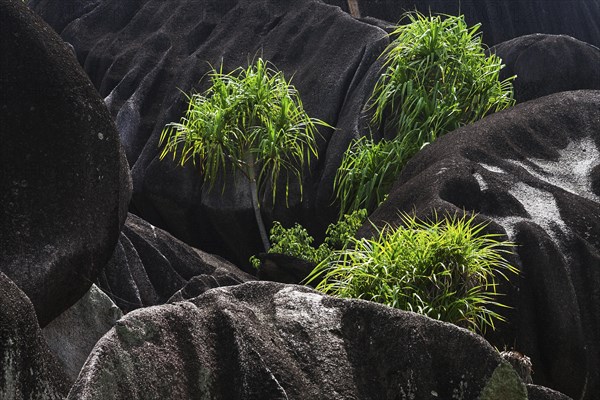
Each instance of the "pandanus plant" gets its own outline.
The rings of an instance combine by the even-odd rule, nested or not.
[[[284,185],[286,205],[291,183],[298,183],[302,195],[303,173],[310,162],[312,156],[317,157],[316,135],[318,134],[317,125],[328,126],[325,122],[308,116],[304,109],[298,92],[272,64],[258,57],[256,62],[245,68],[239,68],[229,73],[214,69],[208,73],[212,86],[203,93],[196,93],[188,96],[188,109],[179,123],[169,123],[161,133],[160,144],[163,148],[160,156],[161,160],[169,154],[183,166],[190,161],[200,169],[205,183],[211,187],[229,171],[241,172],[248,182],[254,214],[265,251],[270,247],[267,231],[261,215],[260,197],[269,188],[274,203],[280,185]]]

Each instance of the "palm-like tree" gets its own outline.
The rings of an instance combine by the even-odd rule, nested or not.
[[[170,154],[183,165],[190,161],[199,166],[205,182],[212,188],[217,179],[231,168],[242,173],[248,181],[255,216],[265,251],[269,250],[270,244],[260,210],[259,193],[263,192],[269,184],[274,203],[280,176],[285,175],[285,197],[287,201],[291,179],[297,179],[301,194],[304,165],[310,163],[311,156],[317,157],[316,134],[318,125],[329,126],[322,121],[309,117],[304,110],[298,92],[272,64],[259,58],[256,62],[245,69],[239,68],[228,74],[213,69],[209,74],[212,85],[205,93],[188,96],[188,110],[180,122],[168,124],[161,134],[160,145],[164,145],[160,158]]]

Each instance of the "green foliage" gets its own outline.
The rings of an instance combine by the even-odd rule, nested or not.
[[[297,91],[270,63],[259,58],[254,65],[237,69],[228,74],[213,69],[209,74],[212,85],[205,93],[188,96],[188,110],[179,123],[169,123],[161,134],[160,143],[164,145],[161,155],[161,160],[169,153],[183,165],[191,160],[195,165],[199,165],[205,181],[213,185],[218,178],[226,173],[230,164],[249,177],[251,169],[257,168],[257,181],[259,189],[264,189],[267,183],[273,183],[271,190],[274,201],[277,189],[276,181],[282,171],[287,174],[285,193],[287,198],[291,174],[301,182],[303,164],[310,161],[310,155],[317,156],[315,136],[317,132],[316,125],[327,125],[323,122],[307,116]]]
[[[362,225],[367,217],[367,209],[360,209],[349,214],[345,214],[342,218],[335,223],[329,225],[326,231],[326,237],[324,241],[328,248],[332,250],[341,249],[345,248],[350,241],[356,234],[358,230]]]
[[[268,252],[284,254],[303,259],[317,263],[328,256],[330,251],[326,246],[322,245],[317,248],[312,246],[314,238],[308,234],[307,230],[297,223],[291,228],[284,228],[279,222],[275,221],[270,232],[270,237],[272,245]]]
[[[270,238],[272,245],[268,252],[284,254],[313,262],[317,264],[328,258],[334,249],[341,249],[345,247],[355,235],[367,216],[366,210],[363,209],[344,216],[338,221],[329,225],[326,231],[326,237],[323,243],[318,247],[313,247],[314,238],[310,236],[306,229],[299,224],[295,224],[292,228],[284,228],[279,222],[275,221],[270,232]],[[259,268],[260,262],[257,257],[252,257],[250,261],[255,268]]]
[[[346,153],[335,179],[336,196],[341,202],[341,213],[361,208],[373,209],[380,203],[400,171],[409,159],[424,146],[445,133],[482,118],[488,113],[498,111],[513,105],[511,78],[499,82],[499,73],[503,66],[500,59],[495,55],[486,56],[479,32],[480,24],[468,28],[463,16],[426,16],[416,13],[406,15],[411,23],[397,27],[390,37],[394,38],[382,55],[385,59],[383,73],[375,87],[368,105],[374,110],[371,125],[380,128],[394,140],[376,143],[370,138],[364,138],[352,144]]]
[[[398,142],[383,140],[377,143],[365,136],[351,143],[343,158],[342,163],[336,174],[334,185],[336,196],[340,201],[340,213],[345,213],[360,209],[374,210],[384,199],[389,189],[405,164],[406,157],[401,156],[402,149]]]
[[[328,125],[321,121],[309,117],[304,110],[297,90],[271,64],[259,58],[256,62],[245,69],[239,68],[228,74],[213,69],[209,74],[212,85],[205,93],[188,95],[188,110],[179,123],[169,123],[161,133],[160,142],[164,147],[160,155],[161,159],[169,154],[182,165],[190,161],[199,166],[205,182],[212,188],[215,182],[226,175],[228,171],[241,171],[249,181],[255,215],[265,250],[270,246],[260,212],[259,194],[270,188],[273,204],[276,197],[279,177],[285,175],[285,198],[287,203],[291,178],[297,179],[301,194],[304,165],[310,162],[311,156],[317,157],[317,147],[316,143],[317,125]]]
[[[344,249],[335,251],[330,257],[319,264],[307,279],[309,283],[318,277],[325,278],[318,284],[317,289],[336,296],[363,299],[378,302],[393,307],[420,313],[430,317],[463,326],[475,331],[483,332],[489,327],[494,329],[494,321],[504,319],[489,306],[504,306],[496,301],[496,276],[506,277],[505,272],[517,273],[516,269],[504,260],[503,254],[508,253],[512,243],[499,240],[499,235],[483,234],[484,224],[473,224],[474,217],[448,217],[427,222],[403,214],[401,227],[395,228],[387,226],[378,230],[375,238],[351,239],[351,244]]]

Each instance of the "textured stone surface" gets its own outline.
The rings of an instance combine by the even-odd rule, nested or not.
[[[193,248],[180,241],[161,229],[157,228],[133,214],[129,214],[113,256],[99,276],[99,285],[125,313],[137,308],[162,304],[188,283],[193,277],[202,276],[208,287],[225,286],[244,282],[255,279],[250,275],[245,273],[229,262],[221,258]],[[197,284],[193,284],[183,292],[200,294],[202,289]]]
[[[528,400],[572,400],[572,398],[561,393],[550,389],[545,387],[534,385],[527,385]]]
[[[388,399],[477,398],[497,372],[502,362],[497,351],[480,337],[455,326],[369,302],[334,299],[304,287],[266,282],[250,282],[241,285],[213,289],[189,301],[134,311],[126,316],[98,343],[69,395],[69,399],[87,400],[100,398],[125,399],[179,399],[184,398],[215,399]],[[524,384],[517,381],[495,382],[494,389],[508,392]]]
[[[490,46],[521,36],[537,33],[570,35],[580,40],[600,46],[600,5],[597,1],[579,0],[464,0],[458,1],[436,0],[356,0],[362,17],[373,17],[394,23],[397,23],[405,12],[416,10],[426,14],[430,12],[452,15],[464,14],[467,21],[470,25],[481,22],[485,42]],[[326,3],[337,5],[348,12],[348,0],[325,0]]]
[[[100,290],[96,285],[92,285],[86,294],[75,304],[56,318],[42,330],[43,336],[50,349],[57,357],[72,381],[76,380],[80,370],[97,341],[114,326],[115,322],[121,317],[122,313],[109,297]]]
[[[34,308],[25,294],[4,274],[0,272],[0,398],[4,400],[63,400],[68,393],[70,384],[69,379],[58,362],[48,349],[38,325]]]
[[[199,83],[211,65],[229,70],[245,65],[258,55],[273,62],[297,88],[309,115],[326,121],[338,130],[320,129],[319,159],[311,161],[310,173],[305,180],[302,202],[296,186],[292,183],[288,209],[282,200],[273,208],[268,195],[264,199],[263,215],[268,224],[273,218],[287,224],[297,220],[313,232],[323,232],[337,214],[331,203],[333,177],[350,140],[365,132],[360,121],[361,112],[377,76],[379,65],[376,60],[388,41],[384,31],[374,26],[356,21],[338,8],[313,0],[284,1],[278,0],[228,0],[180,1],[168,4],[161,0],[129,2],[106,0],[96,7],[82,14],[60,30],[62,38],[74,45],[79,60],[106,101],[118,127],[132,170],[134,188],[133,211],[155,225],[167,230],[187,243],[206,251],[224,256],[237,264],[249,267],[248,258],[262,249],[246,184],[228,182],[223,194],[219,188],[209,191],[203,186],[200,172],[191,166],[182,169],[167,161],[158,161],[158,138],[166,123],[179,120],[187,107],[182,92],[207,89],[207,79]],[[57,2],[40,2],[36,8],[42,15],[55,13],[63,7]]]
[[[511,284],[500,289],[508,295],[501,300],[515,308],[505,311],[510,322],[488,338],[499,348],[513,348],[530,357],[533,364],[533,381],[579,399],[594,399],[600,388],[600,209],[600,91],[577,91],[559,93],[518,105],[511,109],[489,116],[478,122],[450,133],[425,148],[410,161],[402,172],[389,197],[369,218],[376,224],[399,223],[398,211],[414,212],[423,217],[430,216],[435,209],[440,214],[466,211],[479,213],[479,221],[491,220],[489,231],[507,234],[517,245],[514,261],[520,269],[520,277],[511,277]],[[365,224],[359,234],[370,235],[370,224]]]
[[[517,76],[513,82],[515,98],[519,103],[562,91],[566,91],[586,89],[600,89],[600,49],[589,44],[564,35],[552,35],[532,34],[507,41],[494,46],[491,51],[499,56],[506,66],[501,72],[500,78],[504,79],[511,76]]]
[[[0,77],[0,144],[0,270],[10,277],[29,297],[35,308],[41,325],[46,324],[78,300],[87,290],[112,253],[125,217],[131,191],[129,169],[120,145],[117,131],[105,106],[70,50],[55,32],[20,1],[1,0],[0,5]]]

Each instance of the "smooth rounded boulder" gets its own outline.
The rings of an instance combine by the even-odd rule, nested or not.
[[[510,347],[530,357],[533,364],[533,383],[549,387],[577,399],[595,399],[600,390],[600,301],[597,290],[600,283],[600,91],[575,91],[559,93],[526,102],[449,133],[424,148],[403,169],[388,198],[368,219],[378,226],[400,223],[399,212],[415,213],[423,218],[450,213],[477,213],[479,222],[490,221],[489,230],[515,242],[513,261],[521,272],[498,290],[505,294],[500,300],[513,308],[500,310],[508,319],[509,324],[498,324],[498,331],[489,333],[487,337],[498,348]],[[372,234],[371,224],[366,223],[358,233],[363,236]]]
[[[126,313],[139,308],[163,304],[182,289],[185,296],[197,295],[208,287],[226,286],[246,282],[255,278],[220,257],[203,252],[182,242],[163,230],[156,227],[133,214],[129,214],[112,257],[98,277],[98,286]],[[201,276],[205,284],[198,285],[190,281],[198,282]]]
[[[0,89],[2,93],[0,107],[0,269],[27,294],[34,306],[42,327],[77,301],[89,288],[100,270],[110,258],[126,215],[130,194],[130,176],[127,162],[121,149],[118,133],[104,104],[69,48],[53,30],[20,1],[0,0],[0,15]]]
[[[39,327],[33,306],[25,294],[4,274],[0,271],[0,398],[8,400],[16,399],[39,400],[61,400],[65,398],[72,382],[54,356],[49,350]]]
[[[315,0],[281,1],[223,0],[179,1],[168,6],[161,0],[134,2],[107,0],[79,16],[60,31],[63,38],[74,46],[79,60],[106,101],[118,127],[132,170],[134,190],[132,204],[133,212],[196,248],[223,256],[250,272],[249,257],[262,250],[247,183],[228,179],[223,191],[219,184],[211,190],[203,182],[202,172],[190,164],[182,169],[168,158],[160,160],[159,136],[167,123],[179,121],[187,108],[186,98],[181,92],[205,91],[210,80],[204,79],[211,66],[230,71],[260,57],[273,63],[297,89],[309,116],[323,120],[337,129],[321,127],[317,139],[319,158],[311,160],[306,172],[301,196],[296,180],[291,182],[288,202],[280,198],[273,207],[269,193],[262,198],[262,213],[267,225],[275,219],[283,223],[300,222],[312,232],[323,232],[336,217],[332,194],[333,178],[349,142],[365,133],[361,113],[379,74],[380,63],[377,59],[389,41],[383,29],[356,20],[338,8]],[[46,16],[63,7],[57,2],[39,2],[35,9]]]
[[[48,324],[42,331],[43,336],[49,348],[57,358],[72,381],[76,380],[80,370],[97,341],[114,326],[115,321],[122,317],[122,313],[106,294],[99,289],[95,284],[90,289],[79,301]]]
[[[600,90],[600,52],[599,48],[565,35],[533,34],[516,38],[496,45],[489,51],[500,57],[505,66],[500,73],[501,81],[512,76],[516,76],[513,84],[515,100],[519,103],[559,92],[585,89]]]
[[[189,301],[137,310],[122,318],[111,331],[100,340],[88,359],[67,399],[164,399],[203,398],[235,400],[294,399],[452,399],[526,399],[526,387],[509,364],[504,362],[497,351],[481,337],[456,326],[366,301],[331,298],[306,287],[268,282],[250,282],[240,285],[212,289]],[[511,394],[502,398],[499,393]]]
[[[349,5],[353,3],[363,21],[369,17],[396,23],[401,20],[404,13],[416,10],[426,14],[464,15],[469,26],[480,22],[484,35],[484,42],[490,46],[521,36],[538,33],[570,35],[580,40],[600,46],[600,3],[593,1],[551,0],[464,0],[458,1],[432,0],[323,0],[327,3],[339,6],[347,12],[351,11]]]

